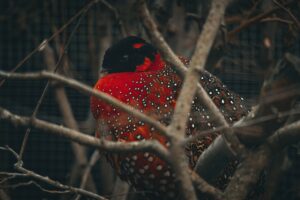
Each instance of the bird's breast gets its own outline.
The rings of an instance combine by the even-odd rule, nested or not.
[[[116,98],[120,101],[137,109],[149,116],[163,123],[167,123],[173,111],[181,82],[180,78],[171,69],[167,69],[150,72],[128,73],[117,73],[108,75],[99,80],[95,86],[95,89],[108,94]],[[144,125],[144,123],[125,112],[99,99],[92,97],[91,100],[91,109],[96,119],[102,119],[107,125],[114,135],[118,135],[127,132],[135,131],[138,126]]]

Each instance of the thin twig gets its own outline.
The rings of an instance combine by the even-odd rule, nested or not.
[[[0,119],[4,120],[9,121],[17,126],[26,126],[30,125],[33,127],[43,131],[67,138],[80,144],[86,145],[110,152],[115,152],[122,153],[133,152],[148,151],[156,154],[160,157],[170,163],[170,159],[168,150],[157,141],[155,140],[151,140],[135,142],[130,142],[126,143],[109,141],[104,139],[98,139],[94,137],[84,134],[78,131],[74,130],[58,125],[41,120],[37,119],[32,120],[32,119],[28,117],[24,117],[17,115],[13,114],[7,110],[0,107]]]
[[[281,60],[271,72],[269,76],[265,81],[261,89],[260,104],[253,108],[250,113],[235,124],[234,126],[241,125],[250,121],[250,125],[245,127],[241,126],[235,129],[234,133],[236,134],[241,142],[250,146],[259,144],[264,142],[267,137],[283,125],[284,121],[288,117],[284,117],[293,107],[294,103],[299,97],[299,73],[297,71],[297,64],[293,69],[291,60]],[[234,152],[228,151],[228,146],[220,135],[200,156],[196,165],[196,169],[205,176],[209,175],[211,178],[215,178],[218,173],[229,163],[229,159],[224,160],[225,156],[231,159],[234,157]],[[246,159],[246,152],[240,160]],[[280,78],[277,77],[280,72]],[[282,112],[286,114],[281,116]],[[212,164],[217,167],[212,167]],[[290,61],[287,64],[286,61]],[[256,119],[261,119],[257,121]],[[276,116],[277,114],[281,115]]]
[[[164,39],[162,35],[159,31],[157,25],[152,18],[148,9],[145,1],[143,0],[138,0],[137,3],[138,11],[141,18],[149,36],[152,42],[155,46],[155,47],[159,49],[162,55],[166,61],[172,63],[177,71],[178,71],[183,77],[187,69],[186,68],[186,67],[181,61],[175,54]]]
[[[53,72],[56,73],[56,72],[59,68],[60,67],[64,57],[67,53],[67,48],[69,45],[72,39],[75,32],[78,28],[81,22],[81,21],[87,12],[90,7],[86,7],[88,8],[84,9],[77,22],[72,32],[71,33],[69,38],[64,47],[63,45],[62,55],[61,53],[56,64]],[[38,101],[31,116],[32,120],[33,119],[35,118],[47,92],[50,85],[50,81],[48,80]],[[19,154],[20,154],[20,160],[22,160],[22,159],[27,142],[31,131],[31,127],[28,127],[26,130],[21,146]],[[44,44],[47,45],[47,43]]]
[[[0,185],[1,185],[8,181],[12,179],[15,179],[17,177],[24,177],[24,175],[19,173],[13,173],[5,172],[1,172],[0,176],[1,175],[2,177],[3,175],[6,176],[8,176],[2,179],[1,178]]]
[[[184,139],[182,142],[182,145],[185,145],[191,142],[195,141],[213,133],[222,132],[226,131],[228,129],[232,129],[230,130],[235,131],[241,128],[243,128],[266,122],[273,120],[280,119],[284,117],[300,114],[300,110],[298,109],[293,109],[283,112],[279,112],[275,114],[271,114],[265,115],[252,119],[250,119],[246,121],[243,120],[238,123],[233,124],[228,127],[226,126],[219,126],[214,129],[211,129],[199,132],[199,133]],[[274,101],[280,99],[283,94],[279,96],[278,95],[278,99],[274,99]],[[287,91],[286,91],[287,93],[289,92]]]
[[[9,72],[14,72],[18,69],[26,62],[36,53],[42,49],[46,43],[48,43],[51,41],[59,34],[63,31],[75,20],[83,13],[90,9],[90,7],[99,1],[100,0],[93,0],[84,7],[79,10],[74,16],[70,18],[68,22],[65,24],[48,38],[49,39],[44,39],[40,44],[22,60]],[[1,81],[0,79],[0,87],[3,85],[6,79],[2,79]]]
[[[256,183],[259,177],[261,172],[268,164],[272,158],[272,155],[276,155],[278,151],[282,151],[280,150],[287,145],[294,144],[300,141],[300,136],[299,132],[300,128],[300,120],[290,124],[283,127],[276,131],[274,135],[270,136],[264,144],[260,146],[257,150],[249,154],[247,158],[241,165],[237,170],[231,181],[225,191],[225,195],[227,199],[234,200],[241,200],[245,198],[248,193],[249,189]]]
[[[248,121],[238,125],[234,125],[233,128],[236,129],[237,129],[241,127],[254,125],[255,124],[264,122],[270,120],[278,118],[281,118],[290,114],[292,115],[300,113],[299,112],[299,110],[291,110],[293,111],[288,111],[275,114],[271,114],[266,116],[263,116],[259,118]],[[225,129],[227,127],[217,127],[217,129],[215,130],[210,130],[202,132],[201,134],[206,134],[213,133],[215,131],[221,131]],[[193,140],[189,138],[188,138],[187,137],[186,142],[189,142]],[[187,143],[182,143],[185,144]],[[280,96],[282,96],[281,94]],[[194,139],[196,139],[195,137]]]
[[[299,142],[300,138],[300,131],[299,133],[300,125],[300,120],[299,120],[283,127],[278,130],[271,136],[267,139],[267,143],[273,147],[271,148],[281,149],[287,145],[293,144]]]
[[[85,189],[87,182],[88,179],[91,175],[91,171],[94,165],[96,164],[100,157],[99,151],[97,150],[95,150],[90,158],[90,159],[87,166],[86,167],[82,176],[81,183],[80,182],[80,187],[81,189]],[[80,200],[81,196],[79,193],[75,199],[76,200]]]
[[[20,173],[8,172],[2,172],[4,171],[0,172],[0,176],[12,176],[16,177],[18,176],[22,176],[24,175]],[[6,151],[8,149],[4,147],[1,147],[0,150],[2,150]]]
[[[265,12],[255,16],[246,21],[241,23],[238,27],[227,33],[229,34],[227,35],[229,39],[233,38],[234,35],[238,33],[245,28],[250,26],[251,25],[272,14],[280,9],[281,8],[275,7],[265,11]],[[293,2],[294,1],[292,1],[285,3],[284,6],[287,6]]]
[[[70,104],[66,93],[64,87],[60,86],[54,88],[55,97],[61,114],[63,119],[63,121],[66,126],[67,127],[78,131],[79,129]],[[78,179],[76,177],[80,176],[82,167],[88,164],[88,160],[86,154],[86,148],[79,144],[74,142],[71,142],[72,151],[73,151],[75,159],[75,163],[72,168],[71,173],[70,180]],[[44,54],[44,60],[46,65],[48,69],[52,71],[56,68],[55,65],[55,58],[53,50],[47,43],[43,52]],[[94,192],[97,192],[96,187],[94,181],[90,175],[89,178],[88,189]]]
[[[119,11],[113,6],[108,2],[105,0],[100,0],[100,2],[104,5],[111,11],[112,11],[116,20],[121,33],[123,37],[124,37],[128,36],[129,32],[128,31],[124,25],[124,24],[121,18],[120,19]]]
[[[183,139],[185,135],[187,121],[191,107],[193,99],[197,89],[197,83],[205,64],[210,50],[212,46],[220,24],[222,19],[224,16],[225,10],[230,1],[222,1],[216,0],[212,2],[210,11],[206,21],[204,25],[203,30],[198,39],[195,52],[191,60],[190,65],[186,73],[184,82],[183,83],[181,91],[177,100],[173,116],[171,123],[168,128],[170,132],[174,134],[177,138],[170,140],[173,144],[170,148],[170,153],[173,155],[177,155],[177,159],[172,160],[173,168],[176,174],[178,179],[181,180],[181,189],[185,199],[197,199],[190,177],[187,175],[189,167],[185,159],[184,149],[180,148],[178,145],[178,139]],[[212,101],[209,97],[205,101]],[[215,112],[219,112],[218,110]]]
[[[213,197],[215,200],[219,200],[223,199],[223,192],[216,188],[212,186],[203,179],[196,173],[190,169],[191,177],[196,188],[198,190],[203,193]]]
[[[253,127],[258,129],[258,134],[255,134],[260,138],[264,138],[268,137],[266,140],[257,150],[250,152],[246,159],[242,163],[235,173],[231,181],[225,191],[225,195],[227,199],[235,200],[244,199],[252,186],[256,184],[262,170],[266,168],[272,158],[272,156],[277,154],[278,151],[280,151],[287,145],[299,142],[300,138],[299,130],[300,128],[300,121],[293,122],[289,124],[279,128],[285,121],[283,117],[281,120],[266,122],[263,124],[257,124]],[[294,95],[289,94],[287,95],[278,95],[280,99],[275,101],[272,94],[277,94],[282,91],[287,90],[286,88],[299,88],[299,71],[298,66],[293,61],[298,58],[288,54],[286,56],[286,60],[289,64],[285,64],[284,60],[280,61],[272,71],[271,75],[266,79],[261,89],[260,104],[244,119],[254,119],[267,113],[271,113],[274,114],[274,110],[268,110],[271,108],[281,110],[290,110],[294,104],[295,100],[299,99],[299,92],[293,91]],[[250,134],[248,137],[244,138],[246,141],[251,140]],[[271,96],[271,101],[267,98],[265,97]],[[297,119],[294,114],[291,118]],[[280,78],[277,77],[280,72]],[[240,129],[236,131],[241,131],[244,129]],[[290,70],[282,70],[287,68]],[[274,131],[276,132],[272,135],[271,135]]]
[[[160,33],[156,24],[152,18],[146,4],[143,0],[138,0],[138,10],[142,19],[144,25],[148,33],[152,43],[157,47],[166,61],[172,64],[175,68],[181,75],[183,77],[185,76],[187,69],[186,67],[176,55],[169,46],[164,39],[161,33]],[[198,88],[196,94],[198,98],[199,102],[205,109],[209,110],[212,115],[215,122],[214,122],[216,126],[228,126],[228,125],[224,117],[214,103],[210,99],[210,98],[199,82],[197,85]]]
[[[246,14],[244,18],[244,19],[248,19],[257,9],[258,5],[263,1],[261,0],[257,0],[259,1],[254,2],[254,4],[251,8]]]
[[[16,171],[22,173],[28,177],[45,183],[61,190],[63,191],[51,190],[47,190],[43,188],[38,184],[37,184],[33,181],[28,182],[27,184],[34,184],[44,191],[50,193],[70,193],[80,194],[87,197],[99,200],[108,200],[108,199],[104,197],[88,191],[83,189],[65,185],[57,181],[53,180],[48,177],[43,176],[25,168],[20,165],[19,166],[19,162],[17,162],[14,167]],[[10,152],[14,155],[17,161],[21,160],[20,159],[19,155],[12,149],[10,147],[6,147],[5,149]]]
[[[176,129],[180,130],[180,134],[182,137],[185,133],[185,127],[191,107],[191,102],[193,101],[194,95],[197,89],[197,83],[202,70],[204,70],[205,63],[208,56],[210,50],[212,46],[220,24],[225,12],[225,8],[226,8],[229,1],[212,1],[212,7],[206,22],[204,25],[203,30],[198,39],[195,52],[191,60],[190,65],[185,76],[185,79],[183,84],[182,89],[177,100],[173,118],[171,124],[176,124]],[[212,101],[209,97],[206,101]],[[216,112],[220,112],[219,110]],[[175,132],[179,133],[178,131]]]
[[[40,185],[34,181],[32,180],[25,182],[20,182],[15,184],[11,184],[2,186],[0,184],[0,188],[5,188],[16,189],[16,188],[25,186],[34,185],[40,189],[42,191],[47,193],[56,194],[63,194],[70,193],[70,191],[63,191],[53,190],[49,190],[44,188]],[[28,177],[27,174],[26,176]]]
[[[142,113],[136,109],[126,104],[121,102],[115,98],[103,92],[96,90],[92,89],[91,87],[73,79],[62,76],[58,74],[50,73],[52,72],[43,71],[35,73],[13,73],[2,71],[0,69],[0,77],[7,78],[28,80],[41,79],[49,79],[57,81],[88,95],[92,95],[114,106],[115,106],[124,111],[131,114],[131,115],[156,128],[159,132],[167,137],[172,137],[172,134],[168,133],[166,128],[164,125],[148,116]]]
[[[184,150],[180,146],[179,141],[183,139],[185,134],[185,127],[191,106],[191,103],[198,87],[201,90],[198,93],[199,99],[203,101],[205,106],[209,107],[213,114],[218,119],[220,119],[222,125],[227,123],[222,115],[206,93],[201,85],[197,84],[200,71],[204,69],[204,65],[209,52],[214,41],[215,36],[218,30],[221,20],[224,16],[225,9],[229,1],[213,1],[211,9],[207,20],[204,26],[203,31],[198,40],[195,56],[193,56],[189,69],[187,71],[185,66],[174,53],[165,41],[162,35],[158,30],[157,26],[150,14],[145,1],[143,0],[138,0],[138,7],[141,18],[153,44],[160,50],[165,60],[173,64],[183,77],[185,75],[185,80],[182,87],[182,90],[177,100],[175,110],[171,124],[168,128],[169,132],[173,133],[174,137],[171,140],[170,154],[178,156],[173,160],[172,165],[181,184],[181,191],[184,199],[197,199],[191,180],[188,175],[188,165],[186,161]]]
[[[288,13],[288,14],[295,23],[297,26],[299,30],[300,28],[300,24],[299,20],[294,16],[296,15],[293,15],[293,13],[283,5],[278,2],[277,0],[273,0],[274,3],[286,12]]]
[[[293,24],[293,22],[289,20],[284,19],[277,17],[269,17],[262,19],[261,22],[279,22],[287,24]]]

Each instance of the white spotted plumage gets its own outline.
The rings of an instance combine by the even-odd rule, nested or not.
[[[110,95],[152,117],[166,125],[170,123],[178,94],[182,84],[182,80],[178,74],[161,60],[156,64],[160,65],[161,70],[152,71],[112,73],[99,80],[95,88]],[[120,176],[132,184],[139,190],[150,188],[153,195],[158,198],[163,199],[173,198],[177,195],[176,184],[176,175],[168,165],[162,160],[150,152],[141,152],[139,153],[114,155],[108,154],[108,158],[112,165]],[[139,141],[153,139],[157,140],[168,149],[171,143],[156,130],[138,119],[98,99],[92,97],[91,102],[91,107],[94,115],[100,124],[107,128],[109,139],[124,142]],[[244,100],[228,90],[216,77],[205,71],[203,71],[199,79],[201,84],[209,96],[224,115],[225,119],[231,123],[247,113],[246,107],[240,103]],[[196,96],[192,103],[192,108],[189,117],[186,133],[187,136],[198,134],[200,132],[207,129],[216,128],[210,112],[202,105]],[[201,139],[186,146],[186,154],[189,159],[190,166],[193,168],[197,159],[219,133],[216,133]],[[155,63],[157,58],[160,59],[159,54],[155,54]],[[189,61],[182,59],[187,66]],[[126,52],[126,57],[130,58],[130,54]],[[157,191],[163,191],[163,194],[157,193]]]

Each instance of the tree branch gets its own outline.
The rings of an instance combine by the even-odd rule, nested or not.
[[[196,173],[194,171],[190,170],[191,176],[191,178],[194,184],[195,188],[199,191],[212,197],[217,200],[219,200],[223,199],[223,192],[216,188],[212,186],[203,179]]]
[[[294,102],[300,97],[299,86],[299,77],[300,71],[296,62],[296,58],[290,54],[287,54],[285,59],[280,61],[269,76],[265,81],[261,90],[260,101],[258,106],[254,107],[252,111],[245,117],[233,125],[234,133],[243,144],[250,146],[255,144],[256,145],[264,142],[267,137],[283,125],[287,116],[295,114],[299,111],[293,110],[292,111]],[[226,140],[220,135],[201,155],[198,160],[195,170],[197,171],[205,177],[207,181],[211,180],[227,165],[229,160],[223,158],[232,158],[236,156],[236,152],[231,150],[230,146],[228,147]],[[228,129],[228,127],[222,126],[216,129],[222,130]],[[241,159],[245,158],[245,152]],[[212,163],[216,166],[217,167],[212,167]],[[207,132],[203,132],[205,135]]]
[[[2,189],[0,189],[0,199],[3,200],[10,200],[11,199],[6,192]]]
[[[230,1],[222,1],[216,0],[212,2],[211,9],[204,25],[203,30],[198,39],[195,52],[191,60],[190,65],[185,76],[181,91],[177,100],[176,105],[171,123],[168,128],[170,132],[177,136],[176,140],[171,140],[173,144],[170,149],[171,154],[178,156],[178,159],[173,160],[173,167],[179,179],[181,179],[182,186],[182,190],[185,191],[186,196],[184,197],[187,199],[196,199],[195,194],[191,187],[191,183],[188,176],[187,178],[188,165],[185,157],[184,150],[179,148],[178,142],[177,138],[182,139],[185,137],[186,127],[188,117],[190,112],[193,99],[197,89],[197,83],[203,69],[210,50],[214,41],[216,35],[221,21],[224,16],[225,10]],[[200,97],[202,100],[208,102],[212,102],[205,91],[204,93],[208,96]],[[214,114],[220,113],[218,109],[216,109]],[[224,123],[226,124],[226,120]]]
[[[119,11],[113,6],[108,2],[105,0],[100,0],[100,2],[104,5],[114,14],[115,20],[116,20],[121,33],[123,37],[129,36],[128,35],[128,31],[124,25],[124,24],[121,18],[120,17]]]
[[[184,199],[197,199],[190,179],[188,175],[188,166],[184,152],[184,149],[180,147],[179,141],[183,139],[185,135],[186,124],[192,102],[198,86],[200,89],[200,95],[198,92],[199,99],[203,101],[205,105],[209,107],[213,114],[213,118],[215,116],[220,120],[222,124],[227,124],[224,118],[217,108],[211,100],[200,84],[197,85],[200,73],[203,69],[209,52],[213,43],[222,18],[224,17],[225,9],[229,3],[229,1],[212,1],[212,7],[202,32],[198,40],[196,50],[190,64],[190,68],[186,71],[186,67],[173,52],[167,44],[158,30],[157,26],[151,16],[144,0],[138,0],[138,6],[139,12],[145,27],[153,43],[162,53],[166,61],[171,62],[184,77],[185,74],[185,80],[183,84],[182,89],[177,100],[175,109],[171,124],[168,128],[169,132],[175,136],[171,139],[170,153],[177,156],[177,159],[172,160],[172,166],[181,184],[181,191]]]
[[[44,48],[44,45],[50,42],[51,41],[58,35],[62,32],[71,24],[84,13],[88,11],[91,7],[99,1],[100,0],[94,0],[90,2],[86,5],[86,6],[82,8],[61,27],[54,33],[48,38],[42,41],[40,44],[15,66],[10,72],[14,72],[18,69],[26,62],[36,53]],[[0,79],[0,87],[3,85],[6,79]]]
[[[78,124],[75,119],[71,106],[68,99],[67,95],[63,86],[58,86],[54,88],[54,92],[56,101],[59,107],[60,112],[62,116],[64,124],[69,128],[75,130],[79,131]],[[87,149],[78,143],[72,142],[71,143],[72,150],[75,158],[75,163],[72,168],[71,173],[70,179],[71,181],[75,179],[81,175],[81,171],[82,167],[88,164],[88,160],[86,154]],[[45,64],[50,71],[54,71],[55,69],[55,57],[53,49],[47,44],[46,45],[43,52]],[[93,179],[91,175],[89,173],[88,180],[88,189],[92,191],[93,192],[97,193],[96,187]],[[56,44],[59,45],[61,44]],[[68,63],[63,63],[66,64]]]
[[[251,18],[250,19],[243,22],[236,28],[229,32],[228,33],[227,37],[230,39],[231,39],[235,36],[234,35],[238,33],[245,28],[248,27],[253,24],[260,20],[261,20],[266,17],[272,14],[280,9],[279,7],[275,7],[270,9],[269,9],[263,13],[262,13]],[[290,1],[286,3],[283,5],[285,6],[289,5],[294,2],[292,1]]]
[[[111,198],[111,200],[126,200],[128,195],[128,193],[130,189],[130,185],[126,182],[122,181],[121,179],[117,177],[116,181],[115,182],[113,192]]]
[[[86,135],[78,131],[74,130],[58,125],[41,120],[37,119],[32,119],[28,117],[24,117],[17,115],[13,114],[7,110],[0,107],[0,119],[8,121],[12,123],[17,126],[30,126],[46,132],[65,137],[80,144],[86,145],[110,152],[115,152],[122,153],[133,152],[148,151],[156,154],[160,157],[170,163],[170,160],[168,150],[164,147],[158,142],[154,140],[149,141],[122,143],[124,142],[114,142],[102,139],[98,139],[92,136]]]
[[[295,17],[291,11],[283,5],[278,2],[279,1],[274,0],[273,1],[275,4],[286,12],[288,13],[288,14],[294,22],[298,28],[299,30],[300,28],[300,24],[299,20]]]
[[[17,162],[14,167],[16,171],[17,171],[23,174],[23,176],[31,178],[40,181],[57,188],[62,190],[63,191],[59,191],[47,190],[43,188],[38,184],[36,182],[32,181],[27,182],[27,184],[33,184],[40,188],[43,191],[51,193],[62,193],[71,192],[76,194],[80,194],[87,197],[99,200],[108,200],[107,198],[100,196],[96,194],[83,189],[78,188],[70,186],[64,185],[61,183],[57,181],[53,180],[48,177],[43,176],[36,173],[21,166],[19,162]],[[8,147],[4,148],[14,155],[17,160],[17,161],[21,160],[18,154],[12,149]]]
[[[185,66],[175,54],[168,45],[165,41],[162,35],[159,31],[156,24],[152,18],[144,0],[138,0],[138,9],[140,16],[153,44],[159,49],[163,56],[165,60],[173,65],[181,74],[184,78],[187,69]],[[212,120],[213,118],[215,126],[224,126],[228,127],[228,124],[222,114],[210,98],[206,92],[203,88],[199,82],[197,88],[196,94],[200,104],[207,110],[209,110],[212,115]],[[244,150],[238,141],[236,137],[228,130],[225,134],[226,134],[226,139],[230,141],[228,144],[229,148],[232,148],[232,152],[237,151],[235,152],[244,151]],[[223,4],[223,0],[216,3],[219,4]],[[202,70],[204,67],[205,62],[204,60]],[[221,22],[216,22],[219,23]]]
[[[176,124],[176,130],[171,131],[179,134],[176,135],[184,136],[185,132],[185,127],[187,120],[191,107],[191,103],[194,97],[194,95],[197,89],[197,83],[200,76],[202,70],[204,70],[205,63],[213,43],[223,16],[224,18],[225,9],[229,3],[229,1],[212,1],[212,7],[206,22],[204,25],[203,30],[198,39],[195,52],[191,60],[190,65],[185,76],[185,79],[181,91],[177,100],[173,118],[171,123],[171,127]],[[207,99],[203,100],[207,102],[212,101],[207,95]],[[221,113],[217,108],[216,113]]]
[[[85,189],[88,182],[88,179],[91,178],[91,171],[94,165],[96,164],[100,157],[99,151],[97,150],[95,150],[91,156],[89,161],[87,165],[84,170],[84,172],[81,179],[80,188]],[[81,196],[79,193],[75,199],[76,200],[80,200]]]
[[[162,55],[166,61],[172,63],[177,71],[179,71],[184,77],[184,75],[186,71],[186,67],[176,55],[172,50],[164,39],[161,33],[159,32],[158,27],[154,20],[152,18],[148,9],[145,1],[143,0],[138,0],[137,3],[137,8],[140,16],[150,38],[155,47],[159,49]]]
[[[88,95],[92,95],[112,105],[117,107],[122,110],[138,118],[148,124],[156,128],[161,134],[166,136],[167,138],[172,137],[172,134],[168,133],[166,127],[159,122],[144,114],[132,107],[126,104],[121,102],[115,98],[103,92],[92,89],[91,87],[77,81],[73,79],[65,77],[60,75],[45,71],[43,71],[35,73],[13,73],[7,72],[0,70],[0,77],[14,79],[30,80],[47,79],[55,80],[75,89],[83,93]]]
[[[69,131],[77,133],[78,136],[79,131],[72,130],[59,126],[55,125],[53,128],[51,124],[43,121],[37,120],[33,120],[31,123],[28,118],[21,117],[10,113],[6,110],[0,109],[0,117],[4,118],[3,113],[6,115],[5,119],[12,121],[17,125],[31,124],[36,128],[42,129],[46,131],[50,131],[56,134],[64,136],[69,138],[82,144],[90,145],[95,147],[99,147],[99,142],[102,149],[108,150],[109,149],[114,152],[123,152],[121,151],[132,152],[128,145],[131,144],[132,146],[139,145],[134,151],[139,151],[143,149],[143,142],[131,143],[123,144],[125,143],[117,143],[106,141],[100,141],[93,137],[86,135],[82,136],[86,139],[83,141],[77,136],[73,135]],[[111,98],[117,107],[120,103],[108,95],[105,94],[92,89],[91,88],[72,79],[63,77],[63,76],[45,71],[37,73],[10,73],[4,72],[0,70],[0,77],[12,78],[19,79],[31,79],[42,79],[47,78],[58,81],[87,94],[91,94],[96,96],[102,98],[106,99],[106,101],[111,103]],[[152,146],[152,143],[147,143],[150,141],[145,141],[149,148],[155,151],[157,145],[159,145],[157,150],[161,149],[166,155],[162,156],[167,162],[171,162],[170,161],[169,153],[166,152],[167,150],[159,144]],[[125,112],[134,113],[130,111],[134,108],[125,105]],[[147,121],[147,116],[137,111],[139,114],[135,117],[139,117],[139,115],[145,116]],[[127,149],[122,149],[123,145]],[[10,115],[5,114],[6,111]],[[114,150],[115,146],[118,149]],[[67,132],[66,134],[60,132]],[[44,127],[45,123],[46,123],[46,127]],[[155,124],[158,122],[154,121]],[[156,125],[151,124],[152,126]]]
[[[300,121],[295,122],[281,128],[268,138],[266,142],[262,145],[255,151],[250,153],[245,161],[241,165],[237,170],[231,181],[226,189],[224,194],[226,199],[235,200],[241,200],[245,198],[249,191],[252,186],[256,184],[258,180],[263,169],[265,169],[268,164],[273,157],[287,145],[294,144],[300,141]]]
[[[54,66],[53,64],[53,72],[56,73],[59,68],[60,68],[61,64],[64,60],[64,56],[65,56],[67,52],[67,48],[70,44],[75,32],[79,26],[84,16],[87,12],[90,7],[88,7],[84,9],[77,22],[74,28],[70,34],[70,36],[63,47],[61,52],[59,55],[59,57],[56,62]],[[50,83],[50,82],[48,79],[47,82],[41,94],[31,115],[32,120],[34,118],[35,118],[43,101],[46,94],[48,90]],[[22,161],[22,157],[24,153],[28,140],[31,129],[32,128],[28,127],[24,135],[20,150],[20,158]],[[47,44],[46,42],[43,47],[39,50],[42,50]],[[55,62],[53,57],[53,63]]]

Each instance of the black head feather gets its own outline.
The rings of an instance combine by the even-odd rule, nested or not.
[[[137,66],[143,64],[146,57],[147,57],[152,61],[154,61],[157,51],[152,45],[148,43],[144,40],[138,37],[134,36],[129,36],[119,41],[108,49],[105,54],[104,59],[102,64],[102,68],[106,71],[110,73],[123,72],[134,72]]]

